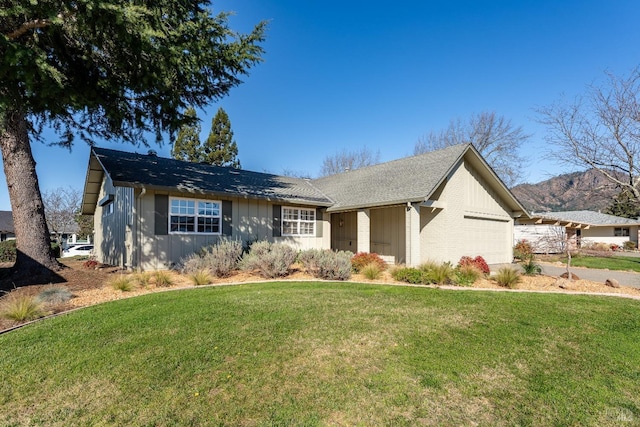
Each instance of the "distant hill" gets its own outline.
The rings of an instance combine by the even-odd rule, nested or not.
[[[583,210],[602,211],[608,207],[614,197],[621,191],[604,178],[602,174],[593,169],[583,172],[577,172],[560,175],[536,184],[522,184],[511,188],[512,192],[529,212]]]

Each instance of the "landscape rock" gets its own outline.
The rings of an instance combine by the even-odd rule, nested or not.
[[[571,280],[580,280],[580,279],[575,273],[571,273]],[[568,279],[568,272],[567,274],[566,272],[559,276],[562,278],[567,279]]]
[[[608,279],[605,281],[605,285],[614,288],[620,288],[620,286],[619,282],[615,279]]]
[[[558,286],[559,288],[567,290],[571,289],[572,282],[565,278],[558,278],[554,284],[554,286]]]

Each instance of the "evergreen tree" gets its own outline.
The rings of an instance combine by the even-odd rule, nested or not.
[[[640,203],[628,190],[624,189],[612,200],[610,205],[606,208],[605,213],[622,217],[635,219],[640,217]]]
[[[193,123],[188,123],[182,126],[177,133],[177,137],[173,145],[172,153],[172,157],[179,160],[194,162],[200,162],[202,159],[199,134],[200,135],[201,128],[197,118],[196,110],[192,107],[190,107],[184,112],[185,116],[193,119]]]
[[[202,148],[202,161],[219,166],[228,166],[239,169],[241,168],[240,162],[237,157],[238,153],[237,145],[233,138],[233,133],[228,115],[222,108],[219,108],[215,116],[212,121],[212,125],[210,133]]]
[[[61,268],[50,250],[48,229],[31,146],[31,140],[40,141],[46,125],[58,133],[61,146],[72,147],[74,136],[89,142],[99,137],[143,144],[146,132],[154,132],[159,142],[165,133],[172,134],[184,124],[192,121],[181,112],[188,106],[202,107],[227,95],[230,89],[241,83],[240,77],[261,60],[265,23],[260,23],[249,34],[239,34],[228,27],[228,13],[212,14],[209,0],[136,2],[109,0],[43,1],[14,0],[2,2],[0,10],[0,146],[13,214],[18,256],[12,272],[31,279]]]

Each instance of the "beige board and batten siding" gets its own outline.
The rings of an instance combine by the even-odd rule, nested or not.
[[[466,159],[455,168],[432,196],[441,203],[442,208],[422,207],[420,212],[421,232],[421,262],[428,260],[457,263],[462,256],[483,256],[488,263],[512,262],[513,220],[508,207],[491,188],[483,177]]]
[[[242,240],[243,243],[264,240],[286,243],[300,250],[312,248],[328,248],[330,244],[330,226],[325,213],[322,221],[316,221],[316,227],[322,226],[322,233],[315,232],[317,236],[273,237],[273,207],[275,203],[264,200],[240,198],[236,197],[216,198],[197,197],[178,192],[157,192],[149,191],[139,200],[140,206],[140,232],[139,236],[141,249],[139,265],[143,270],[154,270],[171,268],[179,264],[181,260],[206,246],[214,244],[219,241],[221,235],[191,234],[182,233],[178,234],[155,235],[156,212],[155,199],[156,194],[174,197],[213,201],[231,201],[231,235],[225,237]]]
[[[133,210],[134,190],[130,188],[114,186],[109,178],[104,177],[100,191],[99,200],[107,199],[111,201],[101,206],[99,202],[94,215],[94,230],[101,230],[94,235],[94,254],[97,260],[108,265],[131,266],[133,251],[133,229],[134,225]],[[113,212],[106,214],[109,203],[113,203]]]

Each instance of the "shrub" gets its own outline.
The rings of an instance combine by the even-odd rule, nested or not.
[[[0,314],[5,318],[20,322],[34,320],[45,316],[47,313],[44,308],[42,303],[35,297],[26,295],[13,296],[9,295],[3,302]]]
[[[611,244],[610,247],[611,251],[616,251],[620,250],[620,246],[616,244]]]
[[[533,247],[527,240],[523,239],[518,241],[514,247],[513,252],[515,258],[522,260],[524,260],[533,254]]]
[[[329,280],[346,280],[350,278],[352,266],[351,261],[352,257],[352,253],[343,251],[337,252],[326,250],[311,249],[301,252],[298,256],[298,260],[304,267],[306,271],[314,277]]]
[[[501,286],[506,287],[511,289],[515,288],[517,284],[522,280],[520,274],[517,270],[507,267],[501,267],[495,276],[496,282]]]
[[[111,279],[109,283],[112,288],[116,290],[119,290],[123,292],[128,292],[134,290],[134,285],[130,277],[123,275],[118,276],[118,277]]]
[[[181,262],[183,274],[195,274],[203,270],[207,270],[216,277],[227,277],[237,270],[239,260],[242,255],[243,251],[242,243],[238,240],[232,240],[225,238],[221,238],[219,242],[208,247],[202,248],[199,252],[188,257]]]
[[[374,262],[371,263],[366,265],[361,269],[361,273],[368,279],[370,280],[374,280],[379,278],[382,272],[381,268],[380,268],[379,264],[378,264]]]
[[[351,261],[352,267],[354,272],[360,272],[366,266],[372,263],[374,263],[378,266],[380,271],[386,271],[387,265],[378,254],[374,253],[360,252],[352,256]]]
[[[267,241],[260,241],[253,244],[250,249],[249,253],[245,254],[240,262],[240,266],[243,270],[248,271],[258,270],[261,276],[267,278],[283,277],[289,273],[290,267],[296,260],[297,254],[293,248],[285,244],[275,243],[271,243]]]
[[[474,264],[458,266],[455,270],[453,281],[456,284],[464,286],[470,286],[483,276],[483,272],[478,269]]]
[[[535,263],[534,257],[530,256],[525,262],[521,263],[521,265],[523,269],[525,275],[534,275],[541,274],[542,270],[541,266],[539,264]]]
[[[426,272],[418,268],[406,267],[397,267],[391,270],[391,274],[394,279],[398,281],[414,284],[424,284],[429,283],[429,279]]]
[[[148,287],[151,281],[152,275],[148,272],[138,272],[133,276],[133,280],[135,281],[137,285],[143,288],[144,288]]]
[[[490,269],[488,265],[482,256],[477,256],[474,258],[467,256],[463,256],[458,263],[458,267],[463,266],[472,265],[479,269],[483,274],[487,275],[490,273]]]
[[[48,304],[57,304],[64,303],[70,300],[73,296],[71,292],[65,287],[54,287],[43,290],[39,293],[37,297],[38,301]]]
[[[166,271],[160,270],[156,271],[153,275],[154,281],[156,286],[161,287],[167,287],[172,285],[173,283],[173,279],[170,273]]]
[[[201,270],[196,272],[189,275],[190,280],[192,281],[195,286],[201,286],[211,284],[212,280],[211,276],[208,270]]]
[[[83,263],[83,267],[89,269],[94,269],[98,266],[98,262],[94,259],[89,259]]]
[[[60,244],[56,242],[51,242],[50,245],[52,253],[55,258],[60,258],[61,256],[62,248]]]
[[[16,258],[16,240],[8,240],[0,242],[0,262],[15,262]]]
[[[445,263],[439,264],[426,273],[431,282],[440,285],[450,284],[454,276],[455,271],[451,264],[447,262]]]
[[[625,250],[632,251],[636,249],[636,243],[632,241],[625,241],[623,244],[623,249]]]

